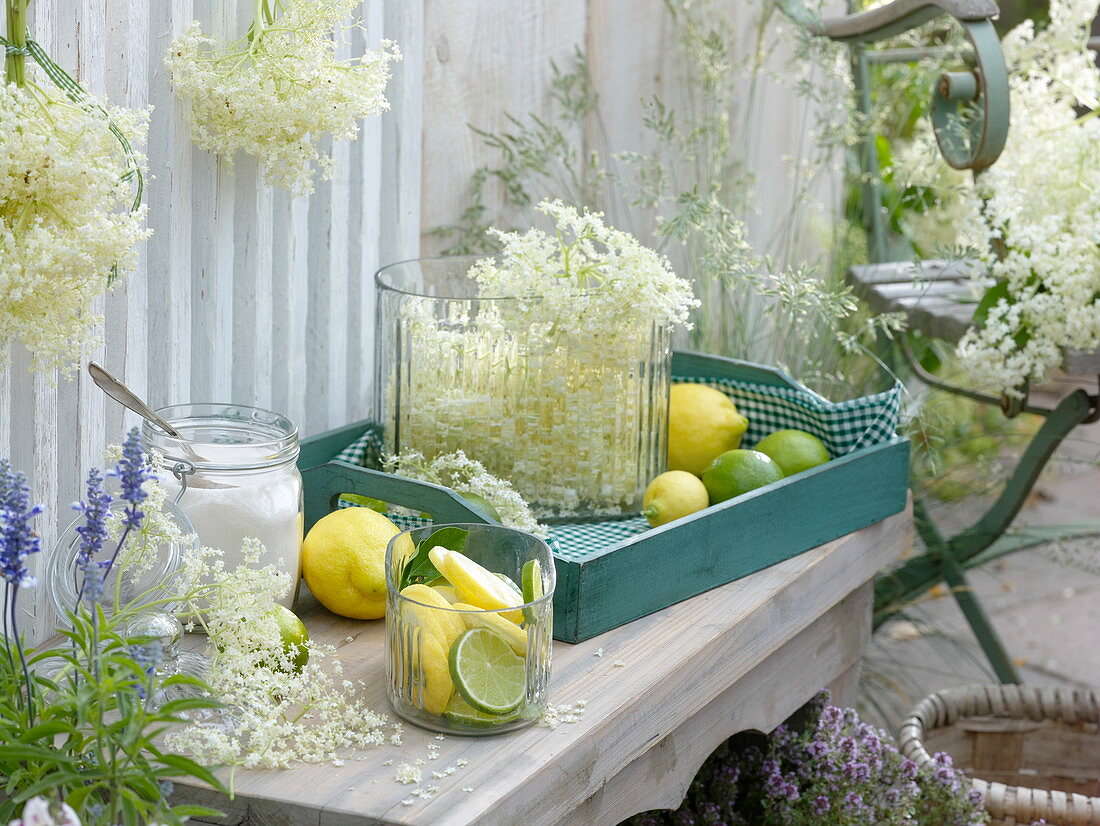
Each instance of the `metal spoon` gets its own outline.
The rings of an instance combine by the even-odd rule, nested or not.
[[[127,408],[155,424],[174,438],[180,441],[180,445],[190,461],[197,462],[205,461],[203,457],[196,453],[176,428],[159,415],[123,383],[95,362],[89,362],[88,371],[94,383],[110,397]]]

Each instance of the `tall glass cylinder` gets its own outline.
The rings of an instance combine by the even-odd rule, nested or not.
[[[510,481],[542,518],[608,515],[637,511],[645,484],[664,469],[672,333],[644,318],[634,328],[563,334],[551,321],[532,320],[530,297],[521,313],[515,296],[485,295],[468,273],[475,257],[411,260],[389,266],[377,273],[376,384],[377,415],[384,426],[386,451],[395,454],[416,450],[428,458],[458,450],[483,463],[491,473]]]

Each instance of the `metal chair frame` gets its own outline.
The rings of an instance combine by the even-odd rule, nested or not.
[[[872,49],[867,47],[941,16],[953,18],[962,28],[973,50],[973,64],[967,71],[944,72],[932,91],[931,121],[939,147],[949,166],[978,174],[996,161],[1004,146],[1008,131],[1010,108],[1007,69],[993,21],[1000,11],[994,0],[898,0],[871,10],[823,19],[798,0],[776,0],[785,13],[815,34],[849,44],[857,107],[866,115],[872,111],[871,69],[876,63],[916,61],[936,52],[922,49]],[[966,578],[966,570],[1012,552],[1051,539],[1050,531],[1039,529],[1014,536],[1005,535],[1047,462],[1062,441],[1078,425],[1100,419],[1100,395],[1076,390],[1051,409],[1024,401],[1010,403],[946,383],[923,370],[903,335],[900,348],[914,375],[925,384],[987,403],[1000,404],[1009,417],[1025,410],[1047,418],[1024,452],[1000,496],[970,528],[946,537],[932,519],[924,502],[914,501],[915,524],[926,551],[895,569],[880,574],[876,581],[875,622],[878,626],[940,582],[947,583],[998,678],[1005,683],[1020,683],[1019,673]],[[859,160],[863,183],[863,219],[871,238],[871,261],[884,262],[887,256],[887,228],[882,208],[882,185],[874,134],[867,134],[860,149]],[[981,116],[970,118],[968,129],[960,130],[956,116],[962,106],[974,107]],[[1085,523],[1075,526],[1080,534],[1100,532],[1100,524]]]

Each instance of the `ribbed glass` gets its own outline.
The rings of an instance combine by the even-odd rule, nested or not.
[[[431,525],[407,531],[390,540],[386,556],[387,601],[386,622],[386,652],[388,696],[392,709],[403,718],[419,726],[444,733],[472,735],[496,734],[524,727],[539,719],[547,705],[552,661],[552,603],[556,580],[552,553],[545,542],[529,534],[492,524]],[[458,527],[468,532],[462,554],[494,574],[501,574],[517,585],[522,582],[523,566],[537,559],[543,596],[526,604],[518,591],[514,608],[497,610],[470,610],[470,606],[447,608],[421,601],[398,590],[406,558],[395,551],[409,535],[415,548],[439,528]],[[516,626],[502,638],[523,669],[525,685],[520,706],[501,714],[471,713],[453,679],[455,664],[454,650],[463,632],[482,628],[498,635],[501,624]]]
[[[376,412],[384,427],[388,452],[418,451],[429,458],[460,449],[515,486],[542,518],[611,515],[638,511],[645,484],[664,469],[671,335],[667,329],[642,319],[636,329],[571,335],[509,324],[511,297],[483,297],[467,273],[476,258],[458,257],[408,261],[387,267],[377,273]]]

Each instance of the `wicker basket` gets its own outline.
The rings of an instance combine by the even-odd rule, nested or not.
[[[957,768],[969,776],[973,787],[984,795],[994,826],[1028,826],[1041,818],[1053,826],[1100,826],[1100,694],[1094,691],[1024,686],[980,685],[943,690],[922,700],[902,725],[899,736],[902,754],[922,765],[931,762],[931,754],[942,751],[951,755]]]

